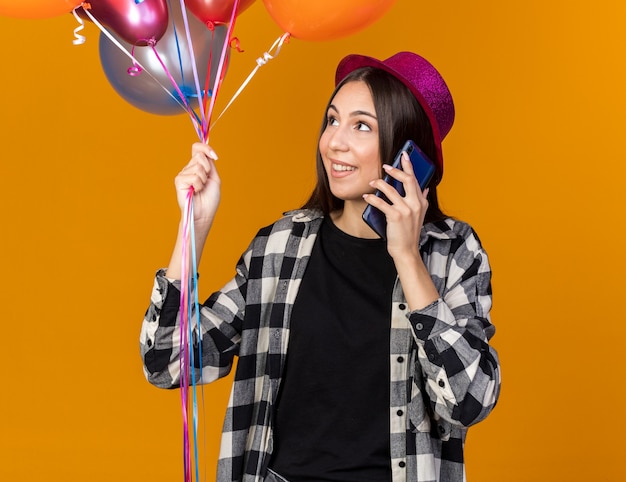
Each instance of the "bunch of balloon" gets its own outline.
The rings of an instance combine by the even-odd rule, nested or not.
[[[186,112],[185,105],[197,104],[198,98],[194,69],[197,73],[202,97],[208,95],[204,86],[214,84],[217,74],[218,64],[212,59],[219,59],[220,53],[226,39],[226,26],[218,25],[211,30],[194,17],[188,16],[186,24],[179,4],[172,2],[171,9],[171,21],[161,38],[149,45],[129,42],[116,32],[113,36],[123,46],[122,50],[103,31],[100,35],[99,50],[101,65],[110,84],[121,97],[134,106],[149,113],[160,115],[174,115]],[[129,58],[127,52],[132,54],[133,62]]]
[[[207,139],[212,108],[228,65],[230,39],[235,18],[255,0],[91,0],[76,10],[76,14],[95,23],[101,30],[99,45],[100,60],[107,79],[117,93],[130,104],[144,111],[159,115],[172,115],[186,112],[190,117],[201,141]]]
[[[299,39],[314,41],[332,40],[350,35],[369,26],[384,15],[393,5],[396,0],[317,0],[313,1],[291,0],[263,0],[266,9],[275,22],[286,32]]]
[[[49,18],[69,13],[76,7],[83,3],[84,0],[0,0],[0,16],[4,16],[11,17],[28,19]]]

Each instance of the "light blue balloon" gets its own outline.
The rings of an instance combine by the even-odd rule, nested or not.
[[[192,108],[198,107],[197,90],[194,78],[190,51],[179,2],[171,2],[170,23],[165,34],[155,45],[157,56],[151,46],[135,46],[134,57],[147,70],[137,75],[129,75],[128,69],[133,67],[133,61],[103,33],[100,34],[99,47],[100,60],[107,79],[118,94],[132,105],[146,112],[161,115],[174,115],[188,112],[176,101],[181,98],[160,62],[159,57]],[[203,91],[211,60],[209,89],[213,86],[228,28],[223,25],[217,26],[212,31],[187,11],[189,30],[200,86]],[[121,40],[116,34],[111,35],[129,52],[133,52],[133,45]]]

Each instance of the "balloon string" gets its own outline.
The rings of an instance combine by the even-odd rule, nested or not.
[[[194,217],[193,188],[191,188],[190,214],[189,217],[191,246],[192,275],[190,278],[190,289],[194,296],[194,300],[189,299],[190,306],[189,313],[195,315],[195,325],[197,336],[199,365],[201,368],[202,356],[202,337],[200,324],[198,294],[197,285],[197,263],[195,237]],[[199,476],[198,433],[198,413],[197,386],[195,370],[196,364],[194,360],[195,353],[192,345],[190,345],[192,374],[193,396],[193,424],[194,446],[194,454],[196,481],[200,480]],[[202,384],[202,370],[200,367],[199,374],[199,383]]]
[[[134,58],[133,54],[126,49],[88,10],[84,8],[84,12],[99,29],[118,49],[131,59],[135,68],[138,68],[145,72],[182,108],[187,111],[185,106],[177,96],[176,96],[167,88],[148,70],[138,61]],[[194,111],[194,116],[191,122],[195,124],[197,118]],[[198,131],[198,136],[202,139],[202,134]]]
[[[205,114],[202,110],[202,92],[200,88],[200,84],[196,65],[192,39],[191,38],[191,32],[189,26],[187,12],[184,0],[180,0],[182,17],[184,23],[188,46],[189,47],[190,63],[192,67],[193,76],[198,98],[199,107],[201,111],[202,126],[206,124]],[[205,129],[198,130],[203,134],[199,136],[203,142],[204,140],[203,136],[205,131]]]
[[[78,33],[85,28],[85,24],[83,19],[77,14],[77,9],[82,7],[79,5],[72,10],[73,15],[79,24],[73,31],[75,39],[72,41],[73,45],[83,45],[86,41],[86,37]]]
[[[166,76],[170,81],[178,94],[181,101],[185,109],[188,113],[197,132],[200,134],[200,129],[199,120],[196,113],[187,101],[187,97],[181,90],[176,82],[176,81],[163,61],[156,48],[156,42],[153,38],[147,41],[149,46],[151,47]],[[133,63],[134,61],[134,46],[133,48]]]
[[[229,48],[229,40],[231,37],[235,24],[240,1],[238,0],[234,0],[231,16],[226,35],[226,40],[223,44],[213,88],[208,110],[206,114],[206,124],[204,132],[204,142],[208,144],[209,138],[210,122],[215,102],[219,92],[221,84],[225,74],[225,61],[227,57],[227,53]]]
[[[257,65],[244,81],[228,103],[211,126],[212,129],[219,120],[245,88],[261,67],[265,65],[271,60],[278,56],[284,43],[288,43],[290,37],[290,33],[285,33],[275,41],[268,51],[264,52],[263,55],[256,60]],[[276,48],[276,52],[272,55],[270,53]]]
[[[180,322],[180,380],[181,400],[183,424],[183,455],[184,477],[185,482],[191,482],[191,466],[189,432],[189,401],[188,397],[189,391],[190,369],[193,365],[190,362],[190,355],[194,350],[189,348],[193,342],[189,320],[189,306],[188,302],[189,284],[189,269],[188,252],[190,232],[190,214],[193,195],[193,188],[190,188],[187,194],[183,217],[183,233],[181,277]]]
[[[203,360],[202,341],[202,334],[200,320],[200,308],[198,290],[198,276],[195,237],[195,229],[192,225],[192,245],[193,267],[193,288],[195,307],[198,307],[195,311],[195,317],[198,336],[198,354],[199,360]],[[203,454],[207,451],[206,425],[204,388],[203,375],[202,369],[200,369],[199,376],[201,399],[200,406],[202,410],[203,430],[202,434],[203,448]],[[207,480],[206,473],[207,468],[205,463],[204,468],[204,480]],[[197,480],[200,481],[199,477],[197,474]],[[196,445],[196,455],[197,453],[197,443]],[[192,209],[193,207],[193,200],[192,202]]]
[[[178,63],[178,66],[180,71],[181,83],[182,85],[186,85],[185,76],[185,69],[183,63],[183,56],[180,43],[178,31],[175,20],[172,18],[171,26],[173,30],[174,42],[175,40]],[[192,110],[193,115],[196,120],[197,124],[205,124],[194,110]],[[169,11],[172,11],[172,4],[170,0],[167,0],[168,6]],[[200,130],[196,127],[198,137],[202,140],[202,134]],[[193,59],[190,59],[192,68],[195,68],[195,63]],[[188,43],[193,47],[192,43]]]
[[[207,66],[207,74],[205,78],[205,83],[204,87],[206,95],[204,96],[201,108],[203,113],[207,113],[207,106],[209,97],[213,95],[210,86],[211,73],[213,62],[213,47],[209,51],[209,58]],[[215,25],[211,22],[207,22],[207,27],[212,31],[211,45],[213,45],[215,41],[216,36],[215,29]],[[206,131],[207,120],[205,114],[203,128],[203,132]]]
[[[102,33],[108,37],[108,39],[128,57],[130,58],[133,63],[144,71],[163,88],[168,95],[183,107],[184,107],[180,101],[147,70],[145,68],[141,63],[137,61],[131,53],[107,31],[107,30],[88,10],[84,10],[85,14],[89,16],[93,23],[100,29]]]
[[[193,468],[195,468],[195,477],[199,482],[198,415],[198,384],[202,384],[202,369],[196,376],[196,358],[195,344],[197,344],[197,355],[202,361],[202,336],[200,324],[198,293],[197,262],[195,238],[193,198],[194,190],[191,186],[186,198],[183,216],[183,235],[181,277],[180,324],[180,378],[181,400],[183,416],[183,461],[185,482],[191,482],[193,478]],[[190,432],[193,436],[193,448],[194,456],[192,465]],[[194,344],[194,333],[196,333],[196,341]],[[189,397],[191,383],[191,401]],[[193,275],[189,273],[190,265]],[[189,293],[194,295],[193,301]]]
[[[176,49],[178,61],[178,64],[182,81],[182,85],[185,85],[185,75],[183,63],[181,47],[179,39],[178,30],[174,18],[172,18],[171,25],[173,32],[174,40],[176,45]],[[172,10],[172,5],[170,0],[167,0],[168,9],[171,13]]]

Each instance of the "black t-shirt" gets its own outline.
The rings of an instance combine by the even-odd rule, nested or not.
[[[275,411],[274,452],[270,467],[290,481],[382,482],[391,480],[389,428],[390,342],[390,319],[392,292],[396,276],[395,267],[383,240],[356,238],[343,233],[327,217],[322,225],[293,308],[286,366]]]

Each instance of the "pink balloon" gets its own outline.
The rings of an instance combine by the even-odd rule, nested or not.
[[[206,24],[210,22],[219,24],[229,22],[231,17],[234,5],[234,0],[185,0],[186,8],[193,13],[196,17]],[[238,16],[256,0],[240,0],[237,13]]]
[[[91,7],[89,11],[99,22],[112,30],[126,41],[132,44],[145,46],[151,38],[157,41],[164,35],[168,25],[168,13],[167,0],[144,0],[138,3],[134,0],[89,0]]]

